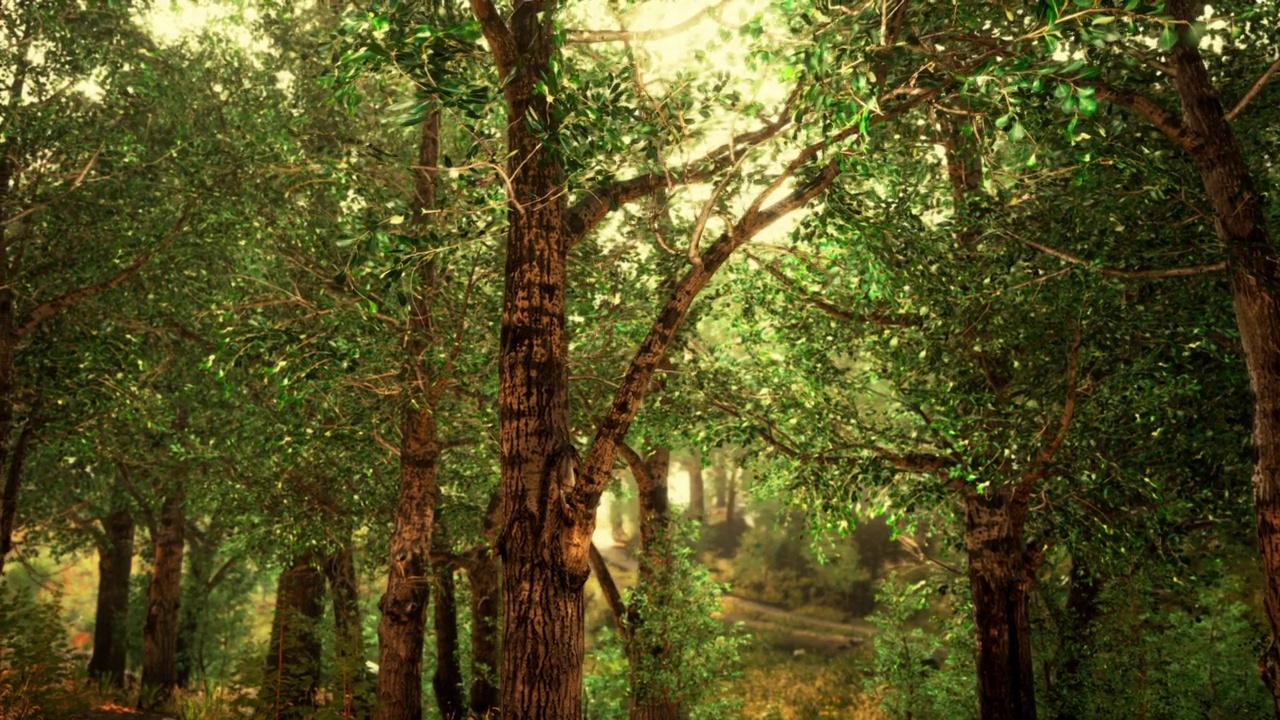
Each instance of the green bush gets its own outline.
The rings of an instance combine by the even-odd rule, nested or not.
[[[25,587],[7,578],[0,578],[0,720],[36,720],[68,717],[82,706],[75,694],[74,682],[79,673],[68,646],[63,621],[59,595],[42,599],[34,587]]]

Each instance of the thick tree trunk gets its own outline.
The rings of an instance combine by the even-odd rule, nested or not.
[[[386,591],[379,603],[379,663],[376,720],[419,720],[422,716],[422,665],[426,608],[429,601],[429,560],[438,486],[436,465],[440,450],[434,411],[430,404],[434,379],[427,377],[423,354],[434,340],[431,292],[436,291],[433,260],[426,259],[418,267],[419,284],[414,293],[408,332],[405,338],[406,363],[404,369],[406,392],[400,459],[400,487],[390,551],[390,566]],[[413,225],[419,229],[429,222],[429,212],[436,207],[435,181],[439,159],[440,119],[438,109],[427,112],[422,124],[416,176]]]
[[[124,688],[126,657],[126,639],[128,624],[129,581],[132,569],[134,534],[134,520],[129,510],[121,509],[113,512],[102,520],[103,536],[97,549],[99,557],[99,582],[95,616],[93,651],[88,668],[89,677],[105,681],[118,688]]]
[[[335,643],[337,682],[343,717],[366,717],[368,708],[367,688],[361,613],[359,607],[359,590],[351,545],[349,541],[338,551],[325,558],[323,568],[330,591],[336,636]]]
[[[1008,491],[993,491],[994,497],[987,498],[971,491],[966,498],[966,541],[975,624],[979,706],[981,720],[1036,720],[1034,667],[1031,651],[1028,592],[1038,563],[1023,541],[1024,508],[1007,503]]]
[[[467,712],[463,692],[463,680],[459,654],[459,635],[457,615],[456,592],[453,566],[440,561],[434,565],[436,588],[433,606],[433,622],[436,639],[436,669],[431,681],[442,720],[464,720]],[[446,550],[445,543],[436,541],[440,538],[441,528],[437,525],[433,542],[439,550]]]
[[[184,497],[180,491],[174,491],[166,497],[152,532],[154,550],[153,573],[147,595],[147,613],[144,629],[140,709],[149,710],[168,704],[177,685],[177,643],[185,526]]]
[[[1266,586],[1265,604],[1272,631],[1271,647],[1259,663],[1260,674],[1275,699],[1276,715],[1280,719],[1280,273],[1277,252],[1267,228],[1263,205],[1199,52],[1187,39],[1185,26],[1179,26],[1183,36],[1172,52],[1173,81],[1179,96],[1185,122],[1198,141],[1191,153],[1214,211],[1216,232],[1226,252],[1234,310],[1254,397],[1253,441],[1255,456],[1253,479],[1256,529]],[[1197,17],[1202,3],[1177,0],[1169,4],[1176,17],[1189,22]]]
[[[705,489],[702,469],[701,454],[695,450],[686,462],[689,478],[689,494],[690,498],[688,510],[690,518],[700,523],[705,519]]]
[[[285,719],[296,718],[300,720],[315,715],[316,696],[321,680],[321,641],[318,624],[323,613],[325,577],[315,564],[313,556],[309,554],[295,559],[292,567],[279,575],[270,642],[268,646],[263,686],[259,699],[267,717]]]
[[[467,569],[470,582],[472,667],[471,672],[470,705],[472,716],[480,719],[497,718],[501,708],[501,698],[498,675],[501,664],[500,610],[501,596],[500,580],[501,572],[498,560],[490,549],[485,549],[468,563]]]
[[[501,516],[506,524],[499,545],[503,565],[503,644],[501,686],[504,713],[525,720],[580,720],[582,716],[582,681],[584,656],[583,587],[589,573],[585,550],[565,541],[572,533],[565,497],[575,483],[576,452],[570,438],[565,302],[567,241],[562,171],[542,138],[554,125],[545,94],[534,89],[550,71],[551,38],[542,32],[538,3],[523,3],[498,37],[499,72],[512,74],[504,88],[508,114],[508,174],[510,185],[504,295],[501,320],[499,409],[500,417]],[[493,5],[473,1],[489,34],[502,20],[491,15]]]

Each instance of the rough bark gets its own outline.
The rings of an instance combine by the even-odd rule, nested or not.
[[[419,720],[422,716],[421,680],[426,606],[429,601],[429,560],[437,490],[437,461],[440,450],[434,413],[430,405],[432,380],[427,378],[422,355],[433,341],[432,293],[435,283],[432,260],[424,260],[418,267],[419,282],[414,292],[409,329],[405,339],[406,363],[404,371],[407,394],[402,425],[400,457],[400,483],[386,592],[379,603],[379,667],[375,716],[379,720]],[[435,178],[439,155],[439,111],[429,110],[422,124],[415,188],[414,227],[421,228],[428,220],[428,212],[436,206]]]
[[[434,564],[435,592],[433,607],[433,623],[436,640],[436,669],[431,681],[442,720],[461,720],[466,717],[466,704],[464,699],[462,670],[459,655],[459,637],[454,569],[450,563],[438,562]],[[447,550],[441,536],[443,527],[437,525],[433,540],[438,552]]]
[[[703,477],[701,455],[695,450],[686,462],[686,466],[689,476],[689,488],[690,498],[688,510],[689,517],[700,523],[704,520],[706,512],[705,503],[705,486]]]
[[[982,720],[1036,720],[1034,669],[1030,643],[1029,588],[1039,563],[1036,551],[1027,547],[1023,539],[1026,503],[1009,499],[1013,492],[992,490],[990,498],[971,491],[966,499],[965,532],[977,643],[978,700]]]
[[[325,579],[310,553],[294,559],[291,567],[279,575],[270,641],[268,646],[263,686],[258,698],[267,717],[284,719],[312,717],[315,713],[317,692],[321,682],[321,641],[318,624],[323,613]]]
[[[501,705],[501,695],[498,678],[501,661],[501,591],[500,584],[501,570],[498,560],[490,549],[486,548],[468,563],[467,570],[470,583],[472,664],[471,669],[470,707],[472,716],[482,720],[498,717]]]
[[[359,589],[352,546],[348,541],[341,549],[325,558],[323,568],[329,587],[336,634],[335,648],[337,663],[335,682],[340,699],[343,717],[367,717],[368,705],[362,622],[358,597]]]
[[[120,508],[101,520],[103,533],[97,547],[99,580],[92,655],[88,667],[90,677],[106,682],[117,688],[124,688],[126,657],[126,639],[128,623],[129,580],[131,576],[135,527],[131,511]]]
[[[1234,310],[1254,400],[1253,442],[1255,457],[1253,477],[1256,529],[1266,586],[1265,605],[1272,632],[1271,646],[1259,663],[1261,677],[1275,700],[1276,714],[1280,718],[1280,507],[1280,273],[1276,249],[1268,230],[1261,198],[1228,123],[1215,88],[1197,48],[1188,40],[1186,26],[1179,26],[1182,36],[1172,52],[1173,81],[1181,104],[1185,126],[1195,138],[1189,149],[1213,210],[1217,235],[1225,250]],[[1188,0],[1176,0],[1168,6],[1181,21],[1195,20],[1202,5]]]
[[[177,643],[185,526],[184,498],[181,492],[171,492],[165,499],[151,532],[154,551],[153,572],[147,595],[147,612],[144,631],[141,684],[143,688],[138,707],[146,711],[169,704],[177,684]]]

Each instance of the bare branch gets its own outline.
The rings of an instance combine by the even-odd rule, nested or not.
[[[1261,91],[1270,78],[1280,70],[1280,59],[1277,59],[1258,79],[1230,111],[1225,116],[1226,122],[1233,122],[1248,105]]]
[[[1118,279],[1135,280],[1186,277],[1222,272],[1227,269],[1226,261],[1206,265],[1164,269],[1126,270],[1096,266],[1083,258],[1029,239],[1006,233],[1012,238],[1037,250],[1070,263],[1078,265],[1104,276]]]
[[[109,279],[74,290],[36,306],[24,316],[16,329],[15,333],[20,339],[28,335],[44,321],[80,301],[114,288],[121,284],[147,264],[154,254],[165,249],[181,231],[189,216],[194,200],[190,200],[158,248],[144,252],[136,258],[134,262]]]
[[[620,592],[603,557],[595,545],[592,542],[589,546],[588,562],[591,569],[595,575],[614,617],[619,634],[625,644],[629,643],[630,637],[629,611],[621,596]]]

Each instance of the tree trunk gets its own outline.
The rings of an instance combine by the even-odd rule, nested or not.
[[[726,504],[729,470],[725,453],[721,452],[717,458],[713,466],[712,471],[714,495],[714,506],[717,508],[725,508]]]
[[[1253,441],[1255,456],[1253,479],[1256,529],[1266,586],[1265,603],[1272,634],[1271,646],[1259,663],[1261,676],[1275,700],[1276,714],[1280,718],[1280,509],[1280,297],[1280,260],[1267,228],[1263,205],[1199,52],[1187,39],[1187,25],[1178,25],[1182,36],[1172,52],[1173,82],[1179,96],[1185,123],[1199,141],[1191,153],[1214,212],[1216,231],[1226,253],[1234,309],[1254,399]],[[1177,18],[1189,22],[1198,16],[1201,3],[1177,0],[1169,5]]]
[[[688,511],[690,518],[700,523],[705,519],[705,490],[702,469],[701,455],[696,449],[685,463],[689,474],[689,495],[690,499]]]
[[[264,709],[269,709],[268,717],[284,719],[295,718],[300,719],[313,716],[316,708],[316,693],[320,687],[321,643],[318,625],[323,612],[325,577],[315,565],[311,553],[296,558],[291,568],[281,573],[278,582],[270,642],[268,646],[263,686],[259,699]]]
[[[737,488],[737,472],[730,470],[725,475],[726,496],[725,509],[725,524],[728,529],[736,535],[736,531],[734,527],[737,520],[735,516]]]
[[[567,241],[562,171],[543,138],[555,128],[546,95],[535,88],[549,74],[553,40],[541,30],[540,3],[522,3],[498,38],[499,72],[509,78],[504,89],[508,115],[507,141],[510,190],[499,365],[501,513],[505,526],[499,545],[503,575],[502,708],[523,720],[581,720],[582,712],[584,584],[589,573],[585,549],[565,541],[573,532],[565,498],[575,483],[576,452],[570,437],[565,303]],[[481,23],[489,34],[502,20],[486,14]],[[493,5],[472,0],[473,9],[492,10]]]
[[[0,434],[0,467],[5,469],[5,481],[0,496],[0,574],[4,568],[4,563],[13,547],[12,537],[16,522],[18,499],[26,456],[35,428],[35,419],[29,417],[10,454],[9,447],[9,432],[12,426],[12,398],[4,393],[12,393],[12,351],[4,349],[8,342],[0,339]],[[3,313],[8,311],[0,307],[0,332],[3,332]],[[7,290],[0,289],[0,304],[4,303],[3,298]],[[8,467],[4,468],[4,462],[7,455],[12,455],[8,459]]]
[[[1036,720],[1034,666],[1031,652],[1028,592],[1038,563],[1033,552],[1028,550],[1022,538],[1025,508],[1008,503],[1009,490],[992,490],[990,498],[969,491],[966,500],[966,541],[975,624],[979,707],[981,720]]]
[[[1102,612],[1099,604],[1102,582],[1080,557],[1073,557],[1069,588],[1060,640],[1061,658],[1057,679],[1052,694],[1056,698],[1057,720],[1079,720],[1085,716],[1079,713],[1075,700],[1084,696],[1087,688],[1087,678],[1080,675],[1082,663],[1090,651],[1094,622]]]
[[[467,566],[470,588],[471,616],[472,682],[470,690],[470,704],[472,716],[482,720],[499,717],[501,698],[500,688],[497,680],[501,662],[500,611],[501,590],[499,581],[501,572],[498,561],[490,549],[484,548]]]
[[[631,676],[632,682],[629,712],[630,720],[683,720],[687,715],[678,703],[671,700],[666,685],[653,679],[667,664],[668,638],[658,637],[644,627],[644,615],[659,616],[664,612],[662,600],[672,581],[669,559],[670,546],[669,527],[670,519],[667,481],[670,463],[670,450],[660,448],[650,452],[641,464],[638,455],[630,458],[638,489],[640,520],[641,553],[639,560],[639,587],[645,594],[645,615],[631,612],[628,654],[632,669]],[[623,448],[623,454],[630,456],[629,450]]]
[[[457,618],[456,589],[453,569],[448,563],[440,562],[434,565],[436,588],[433,610],[433,621],[436,639],[436,669],[431,681],[442,720],[464,720],[466,716],[466,705],[463,695],[463,679],[459,656],[459,635]],[[444,543],[439,541],[442,527],[436,527],[433,542],[439,551],[447,550]]]
[[[177,642],[185,525],[184,498],[181,491],[174,491],[166,497],[152,532],[154,550],[153,573],[147,595],[147,611],[144,634],[141,684],[143,689],[139,702],[139,708],[145,710],[154,709],[168,704],[177,685]]]
[[[330,590],[336,635],[335,650],[337,658],[338,688],[341,698],[343,717],[363,717],[367,715],[368,705],[363,637],[361,616],[358,597],[359,588],[354,563],[352,546],[348,540],[340,551],[331,554],[325,559],[323,568]]]
[[[177,649],[177,676],[179,687],[189,687],[193,676],[204,677],[203,644],[204,621],[210,594],[213,588],[213,566],[221,540],[215,523],[210,523],[209,529],[203,533],[193,526],[188,527],[186,558],[187,572],[183,580],[184,590],[179,619]]]
[[[375,716],[376,720],[419,720],[422,716],[421,682],[426,607],[429,601],[429,559],[437,493],[437,460],[440,451],[434,412],[430,405],[432,378],[428,378],[423,356],[434,340],[430,293],[436,289],[432,259],[426,259],[418,267],[420,282],[413,295],[409,331],[405,338],[406,361],[404,370],[406,391],[400,459],[400,487],[390,551],[390,565],[386,591],[379,603],[379,667]],[[416,176],[413,225],[420,230],[429,220],[428,212],[436,206],[435,179],[439,155],[439,110],[429,109],[422,124]]]
[[[129,580],[132,568],[134,533],[134,523],[130,510],[122,509],[113,512],[102,520],[103,538],[97,549],[99,557],[99,583],[96,607],[93,651],[88,668],[89,677],[108,682],[112,687],[123,688],[126,665],[126,640],[128,619]]]

